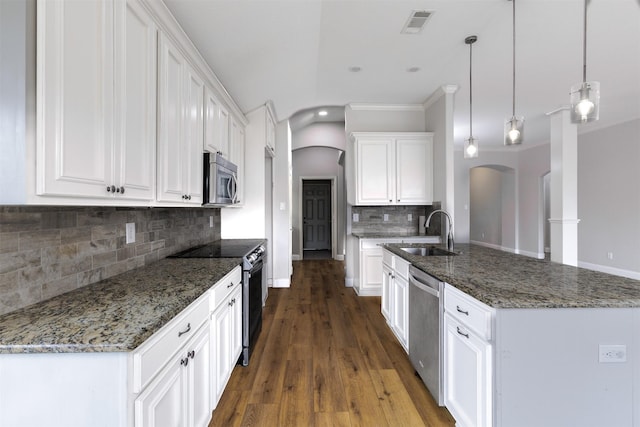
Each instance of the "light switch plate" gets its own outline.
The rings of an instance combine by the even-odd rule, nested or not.
[[[353,213],[352,218],[352,222],[359,222],[359,214],[357,213]]]
[[[134,243],[135,241],[135,223],[126,223],[126,244]]]
[[[627,358],[626,356],[627,352],[626,345],[599,345],[599,363],[622,363],[626,362]]]
[[[209,216],[209,227],[212,228],[213,228],[214,224],[213,216]]]
[[[387,214],[383,214],[383,221],[388,221],[389,219],[389,215]]]

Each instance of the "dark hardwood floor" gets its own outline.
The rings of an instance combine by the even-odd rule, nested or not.
[[[446,409],[438,407],[414,371],[406,354],[380,314],[380,297],[357,297],[353,289],[344,287],[344,267],[342,262],[330,260],[295,261],[291,289],[270,289],[264,312],[262,332],[248,367],[236,367],[213,416],[211,426],[454,426],[454,421]]]

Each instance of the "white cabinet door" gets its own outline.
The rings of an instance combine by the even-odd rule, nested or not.
[[[233,322],[232,297],[230,296],[218,306],[212,317],[211,328],[213,360],[213,380],[214,408],[221,396],[232,368],[231,355],[231,347],[233,327]],[[241,306],[241,301],[235,303]]]
[[[395,173],[394,169],[393,154],[393,141],[391,138],[381,139],[368,139],[365,138],[356,140],[356,200],[358,205],[365,205],[369,204],[382,205],[392,203],[394,198],[393,177]]]
[[[387,264],[383,264],[382,269],[382,284],[381,307],[381,311],[383,315],[387,321],[387,323],[392,324],[393,321],[391,317],[391,310],[393,287],[393,270]]]
[[[150,201],[155,198],[156,142],[156,121],[157,29],[151,17],[143,8],[138,0],[128,0],[124,2],[115,2],[115,49],[116,53],[115,68],[116,121],[115,130],[115,187],[120,191],[115,194],[119,198]]]
[[[219,153],[228,158],[229,154],[229,114],[225,106],[219,101],[211,87],[205,86],[205,129],[204,150],[213,153]]]
[[[373,248],[369,249],[361,249],[361,275],[358,290],[358,294],[363,296],[380,295],[382,290],[382,275],[383,271],[382,266],[382,248]]]
[[[267,109],[266,118],[266,149],[270,152],[272,156],[275,156],[275,140],[276,136],[275,125],[273,117],[272,117],[269,109]]]
[[[186,159],[189,154],[184,145],[183,131],[184,113],[183,106],[184,61],[184,57],[167,37],[161,33],[159,40],[159,57],[158,114],[159,125],[158,138],[158,156],[157,197],[158,201],[184,201],[183,179],[187,165]]]
[[[467,427],[478,426],[492,426],[492,389],[491,385],[492,377],[492,344],[480,338],[449,314],[445,313],[444,325],[445,331],[444,367],[445,371],[445,382],[444,386],[445,400],[445,405],[456,420],[456,425]]]
[[[230,159],[232,163],[236,164],[238,171],[237,170],[236,206],[242,206],[244,202],[244,192],[245,168],[244,162],[245,152],[245,130],[241,124],[232,116],[230,118]]]
[[[426,139],[422,137],[411,137],[409,138],[397,138],[395,147],[396,151],[396,181],[395,202],[398,204],[416,205],[421,204],[431,204],[433,201],[432,142],[431,138]]]
[[[234,302],[231,308],[232,324],[232,329],[230,333],[230,343],[229,347],[230,355],[230,361],[231,365],[230,370],[232,371],[242,351],[242,286],[238,285],[236,290],[231,294],[232,301]]]
[[[185,202],[190,204],[201,205],[203,193],[203,157],[202,152],[204,133],[203,120],[204,90],[204,82],[190,66],[186,64],[186,74],[185,123],[185,149],[187,153],[184,183],[185,193]]]
[[[394,272],[393,277],[394,284],[393,289],[394,295],[392,299],[393,309],[393,325],[395,333],[406,352],[408,349],[408,281],[404,278]]]
[[[95,198],[106,198],[112,195],[105,190],[112,185],[113,113],[113,5],[106,1],[75,2],[43,1],[37,3],[37,102],[37,193],[41,195],[73,196]]]
[[[175,426],[187,425],[188,376],[184,372],[184,354],[179,354],[179,357],[175,357],[169,362],[168,366],[155,381],[151,383],[135,401],[135,426],[140,427]]]
[[[189,65],[183,55],[165,35],[161,33],[159,44],[159,120],[157,178],[157,200],[161,202],[177,202],[195,205],[200,205],[202,201],[202,151],[204,135],[203,110],[204,102],[204,82]]]
[[[211,395],[212,390],[210,382],[211,374],[211,358],[210,335],[209,325],[205,325],[196,336],[192,339],[192,345],[187,346],[187,355],[189,362],[187,366],[187,370],[189,389],[189,423],[186,425],[197,427],[207,427],[212,416]]]

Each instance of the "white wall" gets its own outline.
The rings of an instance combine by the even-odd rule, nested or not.
[[[302,249],[300,245],[300,220],[301,216],[300,177],[309,177],[329,179],[335,176],[336,206],[336,243],[336,257],[341,259],[344,254],[345,230],[345,213],[344,198],[340,196],[345,193],[344,178],[344,168],[338,164],[339,151],[335,148],[325,147],[309,147],[293,151],[292,156],[293,175],[292,186],[292,213],[293,241],[292,245],[294,258],[302,259]]]
[[[292,132],[292,150],[294,151],[302,148],[318,146],[330,147],[344,151],[346,148],[345,122],[318,122],[309,125],[301,129]]]
[[[578,136],[578,217],[581,221],[578,226],[578,252],[579,266],[592,267],[596,265],[605,270],[615,274],[621,274],[640,279],[640,119]],[[607,259],[607,252],[613,252],[613,260]]]
[[[470,170],[470,203],[469,207],[470,217],[470,240],[500,246],[502,245],[502,224],[503,220],[502,215],[502,172],[492,168],[486,167],[477,167]]]
[[[292,270],[291,258],[292,250],[291,228],[292,180],[291,133],[287,120],[277,124],[276,131],[276,156],[273,160],[273,167],[276,172],[274,179],[273,214],[273,287],[289,287]]]

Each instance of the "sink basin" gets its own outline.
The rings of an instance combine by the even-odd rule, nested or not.
[[[458,255],[454,252],[452,252],[433,246],[427,247],[401,247],[400,249],[404,251],[413,255],[422,256],[451,256]]]

